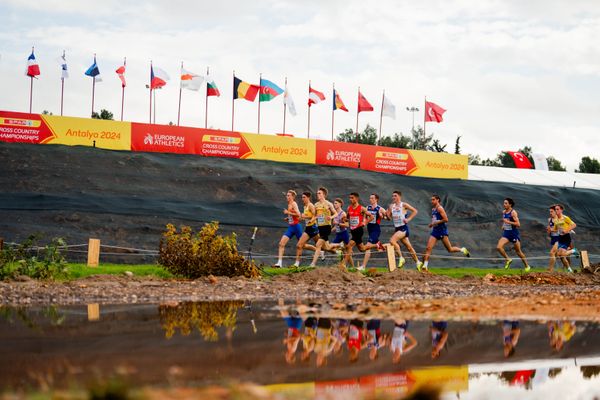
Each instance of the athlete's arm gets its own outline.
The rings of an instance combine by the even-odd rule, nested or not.
[[[386,211],[387,218],[390,219],[392,218],[392,205],[391,203],[388,207],[388,209]]]
[[[440,214],[442,218],[443,219],[438,221],[437,220],[436,225],[438,225],[449,222],[448,221],[448,218],[446,213],[443,207],[439,205],[437,209]]]
[[[311,203],[309,206],[309,210],[311,211],[312,217],[311,219],[310,217],[309,223],[314,223],[316,220],[316,209],[314,205],[314,204]]]
[[[327,218],[328,221],[331,221],[336,213],[335,208],[332,203],[328,201],[327,203],[327,207],[329,208],[331,215],[330,214]]]
[[[300,217],[301,215],[299,208],[296,202],[293,202],[292,205],[292,209],[291,213],[289,210],[285,210],[286,212],[285,213],[294,217]]]
[[[568,227],[564,231],[565,234],[569,233],[576,228],[576,224],[568,217],[566,217],[565,220],[566,223],[569,223]]]
[[[411,344],[409,344],[403,349],[403,353],[406,353],[413,349],[413,348],[417,346],[418,343],[414,336],[408,332],[405,332],[406,342]]]
[[[382,207],[381,206],[378,213],[380,217],[380,218],[384,219],[388,219],[386,210]]]
[[[514,220],[515,221],[508,221],[508,223],[518,228],[520,227],[520,222],[518,217],[518,213],[514,210],[512,210],[511,214]]]
[[[348,221],[346,212],[344,212],[343,210],[341,211],[342,215],[341,221],[339,224],[340,227],[349,227],[349,223]]]
[[[403,203],[403,205],[405,209],[410,211],[410,213],[409,217],[405,219],[404,223],[408,223],[413,219],[415,218],[418,213],[418,210],[414,207],[407,203]]]
[[[362,213],[364,217],[364,221],[363,225],[365,225],[371,221],[372,219],[373,221],[373,216],[367,210],[363,205],[361,208],[361,213]]]

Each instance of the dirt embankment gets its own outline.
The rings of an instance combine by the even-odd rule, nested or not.
[[[449,230],[452,243],[470,248],[473,258],[452,260],[434,259],[436,265],[468,266],[497,265],[502,263],[476,258],[497,257],[495,246],[500,234],[501,203],[504,197],[514,197],[522,226],[521,235],[525,252],[529,256],[547,256],[548,246],[545,231],[548,204],[564,203],[568,214],[578,224],[575,242],[578,247],[600,255],[600,191],[486,182],[417,178],[332,167],[259,161],[210,158],[188,155],[125,152],[59,145],[46,146],[0,143],[0,178],[0,236],[7,241],[20,241],[37,231],[47,238],[62,237],[70,244],[86,243],[89,237],[100,238],[103,244],[146,249],[157,249],[161,233],[167,223],[186,224],[198,229],[204,222],[219,220],[225,232],[237,231],[241,250],[246,250],[254,226],[260,227],[253,247],[255,252],[272,256],[260,259],[267,263],[274,262],[278,241],[286,227],[283,220],[284,194],[287,189],[316,191],[319,186],[328,187],[331,198],[340,197],[346,201],[350,192],[359,192],[365,204],[370,193],[380,193],[382,205],[388,205],[392,190],[402,190],[404,199],[420,211],[411,224],[411,240],[417,251],[422,253],[429,235],[430,209],[429,199],[432,193],[439,194],[450,219]],[[152,262],[151,258],[128,256],[117,260],[131,263]],[[391,224],[384,222],[382,236],[385,241],[392,233]],[[446,254],[440,245],[433,254]],[[547,264],[545,260],[535,260],[534,266]],[[105,261],[116,261],[108,256]],[[69,253],[70,258],[79,253]]]
[[[534,273],[521,276],[499,277],[487,276],[483,278],[468,277],[457,279],[412,271],[397,271],[366,276],[333,268],[321,268],[311,271],[257,280],[242,278],[206,278],[193,281],[164,280],[121,276],[94,276],[66,283],[53,283],[33,281],[17,282],[0,282],[0,302],[5,305],[79,304],[98,303],[157,303],[187,301],[228,300],[260,300],[295,299],[303,303],[329,304],[328,309],[369,314],[388,318],[399,312],[406,318],[424,318],[442,315],[448,318],[500,318],[514,316],[529,318],[544,318],[544,317],[600,320],[600,275],[593,274]]]

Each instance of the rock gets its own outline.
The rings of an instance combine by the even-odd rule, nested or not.
[[[219,281],[218,280],[215,276],[211,275],[208,276],[208,280],[211,284],[215,284]]]
[[[30,276],[22,275],[17,275],[14,280],[18,282],[27,282],[32,281],[32,278],[28,277]]]
[[[133,272],[129,271],[124,271],[124,273],[123,274],[128,277],[132,277],[134,276]]]

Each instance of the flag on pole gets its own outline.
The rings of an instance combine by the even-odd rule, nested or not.
[[[62,79],[66,79],[69,77],[68,70],[65,53],[63,52],[62,56],[61,56],[59,61],[61,65],[61,77]]]
[[[220,93],[214,81],[211,76],[207,74],[206,78],[207,84],[207,96],[215,96],[219,97]]]
[[[384,95],[383,101],[382,112],[382,116],[391,117],[389,118],[395,119],[396,115],[396,110],[395,105],[391,103],[387,96]]]
[[[425,122],[434,122],[438,123],[443,121],[442,115],[447,111],[435,103],[425,101]]]
[[[338,92],[334,89],[333,92],[333,109],[334,111],[338,109],[348,112],[348,110],[344,104]]]
[[[126,68],[125,64],[121,66],[114,72],[116,72],[118,76],[121,81],[123,89],[126,86],[125,74]]]
[[[197,91],[201,88],[204,78],[201,76],[193,73],[182,68],[181,69],[181,88],[185,88],[189,90]]]
[[[253,102],[259,92],[260,86],[251,84],[241,80],[234,76],[233,100],[234,99],[242,98],[248,101]]]
[[[524,154],[520,152],[516,152],[508,151],[507,153],[511,156],[515,164],[516,168],[527,169],[532,169],[533,167],[530,161]]]
[[[151,69],[150,88],[155,89],[161,88],[166,85],[166,84],[170,79],[169,75],[163,70],[161,68],[155,67],[151,65]]]
[[[309,87],[309,95],[308,104],[309,108],[312,104],[315,104],[325,100],[325,96],[323,93],[316,90],[311,87]]]
[[[265,101],[269,101],[276,97],[285,91],[272,82],[268,80],[261,78],[260,83],[260,88],[259,101],[261,102]]]
[[[33,49],[28,59],[26,73],[27,76],[31,77],[35,77],[39,75],[40,75],[40,69],[35,57]]]
[[[549,169],[547,158],[543,154],[537,153],[533,153],[532,156],[536,170],[541,170],[548,171]]]
[[[96,56],[94,56],[94,60],[92,65],[86,70],[85,75],[92,77],[95,81],[96,82],[100,82],[102,81],[99,70],[96,60]]]
[[[287,86],[284,92],[284,103],[286,104],[288,112],[293,116],[296,116],[297,114],[294,101],[289,92],[289,88],[288,90]]]
[[[373,107],[363,95],[359,90],[358,95],[358,113],[368,111],[373,111],[374,109]]]

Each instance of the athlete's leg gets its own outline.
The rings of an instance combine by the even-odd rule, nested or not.
[[[518,239],[515,243],[514,241],[514,247],[515,251],[522,261],[526,268],[527,266],[528,268],[528,263],[526,257],[521,248],[521,243]]]
[[[437,240],[434,236],[430,236],[428,240],[427,244],[423,258],[423,263],[428,262],[429,258],[433,248],[437,242]]]
[[[556,260],[556,255],[558,247],[558,245],[557,243],[553,243],[555,244],[551,247],[550,254],[549,264],[548,271],[552,272],[554,268]]]
[[[289,241],[289,237],[285,235],[283,235],[280,240],[278,250],[278,261],[277,265],[281,267],[283,262],[282,260],[284,255],[285,249],[285,247]]]
[[[400,246],[398,242],[398,241],[403,240],[405,236],[405,232],[399,231],[398,231],[394,233],[390,239],[390,244],[394,247],[396,254],[400,257],[402,257],[402,254]]]
[[[356,243],[352,240],[350,240],[350,241],[346,246],[346,251],[345,256],[343,261],[344,267],[348,261],[353,268],[354,264],[352,258],[352,250],[355,244]]]
[[[300,238],[297,244],[296,249],[296,260],[295,265],[298,266],[300,262],[300,260],[302,253],[303,248],[305,248],[306,243],[310,238],[309,236],[305,231]]]
[[[315,250],[312,261],[311,266],[315,266],[322,248],[325,243],[326,243],[325,240],[321,239],[318,239],[316,245]]]
[[[366,269],[368,262],[370,258],[371,252],[370,248],[369,248],[367,249],[366,249],[363,261],[362,268]]]
[[[405,246],[415,262],[418,262],[418,258],[416,252],[412,246],[412,245],[408,237],[405,236],[400,239],[401,241]]]
[[[463,251],[462,248],[456,246],[452,246],[448,236],[444,236],[442,239],[442,242],[449,253],[459,252]]]
[[[499,239],[496,249],[505,260],[510,260],[504,248],[505,245],[509,242],[507,238],[503,237]]]

